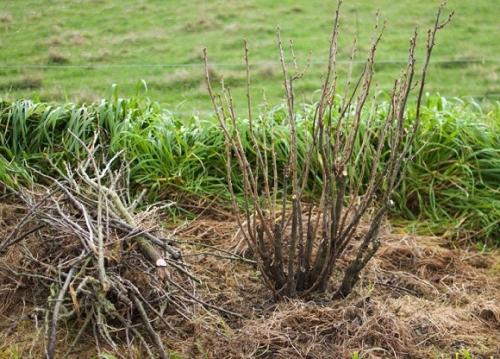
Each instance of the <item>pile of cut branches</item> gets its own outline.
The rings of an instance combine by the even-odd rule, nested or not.
[[[0,274],[13,291],[28,288],[37,293],[48,293],[45,318],[46,356],[53,359],[56,352],[58,323],[72,321],[79,324],[79,330],[73,335],[66,355],[70,353],[85,333],[93,333],[98,349],[103,345],[116,351],[121,344],[139,347],[151,357],[169,358],[169,354],[162,343],[159,332],[167,330],[174,332],[179,320],[192,318],[197,306],[212,307],[196,297],[195,289],[196,279],[190,272],[182,257],[180,250],[169,240],[160,237],[158,227],[144,223],[155,208],[134,216],[137,201],[132,201],[124,183],[124,167],[113,170],[118,155],[109,161],[96,161],[97,145],[85,146],[88,158],[73,171],[68,165],[59,180],[38,172],[45,184],[29,189],[21,189],[16,192],[26,209],[26,213],[12,233],[0,243]]]

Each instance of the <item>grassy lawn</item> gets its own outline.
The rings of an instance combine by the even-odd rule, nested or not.
[[[324,67],[335,1],[280,1],[262,0],[240,1],[185,1],[71,0],[60,2],[41,0],[3,0],[0,12],[0,98],[34,97],[52,101],[90,101],[110,94],[112,84],[117,83],[120,96],[134,95],[142,78],[148,85],[148,96],[178,112],[207,111],[210,105],[203,83],[202,48],[208,47],[214,74],[222,75],[233,89],[238,105],[243,103],[245,78],[242,63],[242,39],[249,39],[255,96],[260,100],[264,89],[269,103],[274,104],[281,98],[282,88],[276,45],[276,26],[281,26],[284,39],[293,39],[298,59],[303,63],[310,56],[311,65],[306,77],[297,84],[297,91],[305,101],[312,100]],[[500,71],[500,42],[495,38],[499,32],[500,3],[496,0],[451,0],[448,8],[457,10],[452,24],[439,35],[427,89],[445,96],[464,96],[500,98],[500,83],[497,78]],[[405,61],[408,39],[415,25],[421,25],[419,55],[423,54],[424,31],[433,19],[439,1],[358,0],[346,2],[343,7],[343,29],[341,33],[341,60],[347,60],[353,36],[359,37],[359,60],[364,59],[377,9],[381,9],[382,17],[388,21],[386,31],[378,52],[377,80],[380,90],[387,90],[403,64],[390,62]],[[347,70],[348,64],[340,62],[341,69]]]

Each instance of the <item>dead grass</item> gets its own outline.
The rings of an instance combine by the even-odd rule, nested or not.
[[[175,335],[164,336],[164,340],[171,350],[187,358],[348,358],[356,351],[364,358],[447,358],[465,347],[477,358],[499,357],[500,353],[500,285],[498,272],[494,270],[500,257],[499,250],[483,254],[467,248],[450,249],[440,238],[407,236],[391,234],[388,226],[383,232],[383,247],[366,269],[354,293],[344,301],[332,302],[326,297],[315,297],[307,301],[294,300],[276,303],[262,282],[255,266],[242,260],[226,259],[227,251],[235,251],[237,225],[232,218],[212,210],[210,215],[206,214],[177,228],[177,237],[185,241],[181,245],[193,272],[203,283],[198,289],[198,294],[206,300],[241,314],[242,318],[227,317],[217,313],[202,311],[189,322],[178,320],[179,332]],[[33,348],[31,340],[23,339],[40,331],[40,315],[33,317],[27,307],[17,305],[4,308],[0,302],[1,320],[0,357],[16,357],[8,354],[15,351],[23,357],[35,357],[44,351],[40,340]],[[16,204],[2,204],[0,236],[4,236],[22,214]],[[3,299],[15,295],[19,303],[28,292],[15,292],[7,277],[0,278]],[[87,347],[78,348],[74,358],[95,354],[94,342],[89,341]],[[72,333],[71,325],[61,331]]]
[[[48,57],[48,63],[51,64],[64,64],[69,63],[69,58],[65,54],[58,50],[54,48],[50,49],[49,48]]]
[[[214,16],[209,13],[200,14],[195,20],[186,22],[183,27],[184,31],[191,33],[199,33],[205,31],[209,31],[215,29],[220,26],[219,22]]]
[[[208,276],[205,281],[212,283],[209,278],[217,278],[218,285],[210,291],[224,294],[222,299],[227,306],[245,314],[245,318],[225,337],[211,331],[204,331],[196,344],[207,357],[319,358],[348,357],[358,350],[365,358],[380,357],[408,358],[449,357],[464,347],[480,358],[500,355],[500,333],[498,325],[500,286],[498,277],[489,271],[499,257],[499,252],[483,254],[467,249],[450,249],[438,238],[391,235],[386,226],[383,248],[364,273],[356,293],[343,302],[332,302],[325,298],[315,298],[310,302],[293,301],[276,304],[260,282],[257,274],[246,265],[228,263],[224,266],[214,258],[205,258],[198,264]],[[184,234],[204,243],[228,249],[227,243],[234,243],[232,235],[237,227],[229,222],[204,220],[195,222]]]
[[[8,31],[13,21],[13,19],[10,13],[2,12],[0,12],[0,28],[4,27],[3,28],[3,30]]]
[[[29,73],[22,75],[22,77],[15,79],[9,81],[0,85],[0,89],[7,90],[7,91],[16,90],[29,89],[33,90],[41,88],[43,81],[43,79],[41,75],[37,73]]]
[[[88,41],[86,34],[84,34],[78,31],[63,31],[62,33],[50,37],[47,42],[49,46],[62,46],[60,45],[69,46],[80,46],[86,44]]]
[[[99,100],[99,99],[95,94],[95,93],[87,89],[82,89],[82,90],[75,93],[73,99],[76,103],[81,104],[90,104],[95,102]]]

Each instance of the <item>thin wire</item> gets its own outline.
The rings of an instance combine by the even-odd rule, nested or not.
[[[172,63],[144,64],[135,63],[133,64],[102,64],[98,63],[80,64],[0,64],[0,68],[15,68],[64,69],[81,68],[85,69],[106,68],[175,68],[198,67],[202,67],[204,63],[200,62],[201,63]],[[464,59],[442,60],[435,60],[430,64],[475,64],[500,63],[500,58],[494,59]],[[212,63],[212,65],[220,68],[229,67],[244,67],[244,64],[236,63]],[[378,60],[377,64],[406,64],[408,60]],[[261,61],[253,64],[252,66],[271,65],[279,65],[278,61]],[[367,62],[362,60],[357,61],[343,60],[338,60],[337,63],[348,64],[363,64]],[[324,64],[327,62],[318,60],[319,61],[312,61],[311,64]]]

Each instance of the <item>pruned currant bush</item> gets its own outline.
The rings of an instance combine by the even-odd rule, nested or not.
[[[279,30],[277,34],[280,61],[283,74],[290,142],[288,163],[283,170],[277,165],[275,144],[277,139],[272,132],[264,135],[254,123],[250,93],[250,70],[247,46],[245,42],[245,59],[247,80],[248,138],[242,136],[230,90],[222,84],[222,93],[216,94],[211,86],[207,51],[204,52],[208,92],[225,138],[226,163],[228,186],[241,231],[249,247],[256,257],[265,280],[277,297],[305,296],[314,292],[324,292],[340,257],[350,261],[343,269],[334,297],[345,297],[351,292],[362,270],[380,247],[379,232],[385,214],[391,202],[391,196],[401,180],[420,121],[420,110],[428,68],[437,33],[451,20],[452,13],[445,21],[441,21],[443,5],[438,10],[434,25],[428,32],[424,62],[420,69],[416,70],[417,29],[410,38],[407,64],[394,84],[390,96],[390,107],[383,119],[376,118],[375,103],[371,98],[376,53],[384,28],[377,23],[362,72],[358,78],[352,79],[352,70],[347,77],[344,90],[340,94],[337,62],[340,10],[340,0],[334,18],[328,62],[311,126],[297,126],[294,84],[304,74],[298,70],[293,47],[290,42],[291,61],[287,62]],[[306,192],[312,173],[311,161],[318,161],[322,186],[319,199],[312,202]],[[241,176],[243,205],[241,207],[232,181],[236,172]],[[360,222],[368,219],[368,226],[358,243],[353,241]],[[416,100],[414,118],[409,118],[406,108],[411,98]],[[299,138],[309,138],[305,151],[298,149]],[[244,141],[251,141],[253,153],[245,151]],[[354,254],[346,258],[346,250],[352,246]],[[351,57],[351,65],[357,48],[354,44]],[[239,172],[232,169],[235,161]],[[309,132],[299,134],[298,129]]]

